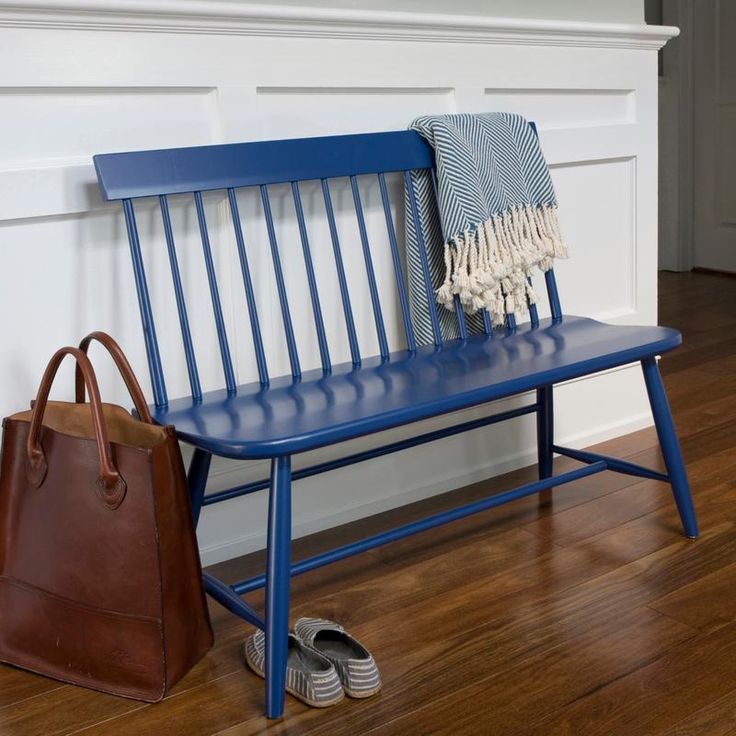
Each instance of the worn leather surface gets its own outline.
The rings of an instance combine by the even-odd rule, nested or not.
[[[173,428],[139,422],[119,407],[101,404],[95,387],[84,377],[93,404],[48,402],[40,390],[32,412],[24,412],[5,419],[0,468],[0,660],[61,680],[147,701],[158,701],[212,645],[212,634],[206,607],[181,455]],[[126,492],[118,505],[113,504],[100,486],[102,453],[109,455],[107,471],[121,478]],[[39,485],[30,465],[30,449],[39,450],[47,468]],[[77,350],[68,349],[85,373],[94,372]],[[36,439],[32,431],[34,414],[40,429]]]

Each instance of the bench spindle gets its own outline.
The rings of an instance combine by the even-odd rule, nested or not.
[[[392,258],[396,283],[407,343],[408,350],[413,353],[416,351],[416,341],[410,314],[409,303],[397,240],[384,173],[377,173],[378,178]]]
[[[465,317],[460,300],[458,295],[455,295],[453,299],[454,309],[457,321],[460,339],[467,340],[468,336],[468,332]]]
[[[357,367],[361,365],[361,357],[355,327],[344,266],[331,196],[327,179],[323,178],[321,183],[332,243],[338,278],[340,292],[348,335],[352,364]]]
[[[201,191],[194,191],[194,197],[199,227],[209,287],[219,344],[224,375],[228,394],[236,394],[236,383],[225,325],[210,242]]]
[[[481,314],[482,314],[483,325],[485,334],[490,335],[488,336],[493,337],[493,327],[491,318],[489,312],[485,309],[483,309]]]
[[[267,185],[261,185],[260,190],[266,223],[278,293],[292,376],[296,379],[301,379],[301,370],[289,307],[284,277],[282,269]]]
[[[269,385],[269,377],[258,316],[257,307],[252,282],[240,217],[236,193],[233,188],[228,188],[228,197],[243,280],[246,300],[260,384],[265,387]]]
[[[388,359],[389,351],[373,264],[370,249],[358,184],[356,176],[350,176],[351,187],[357,218],[360,237],[364,258],[375,322],[379,346],[380,355],[383,361]]]
[[[192,398],[196,401],[200,401],[202,397],[201,388],[192,338],[182,284],[171,221],[167,195],[163,194],[159,196],[159,201],[173,282],[182,338],[183,342]]]
[[[312,307],[320,354],[322,369],[326,374],[331,372],[331,363],[328,345],[313,264],[300,192],[298,182],[294,180],[291,185],[300,236]]]
[[[553,269],[549,269],[544,275],[551,311],[553,322],[557,323],[562,321],[562,310],[557,287],[555,274]]]
[[[538,309],[536,303],[532,303],[529,300],[530,325],[534,328],[539,327],[539,320]],[[531,276],[528,280],[529,284],[532,285],[532,281]]]
[[[123,208],[133,265],[136,288],[143,329],[146,348],[149,364],[155,407],[164,408],[168,405],[168,401],[160,354],[157,341],[145,271],[135,217],[134,206],[131,199],[125,198],[123,202]]]

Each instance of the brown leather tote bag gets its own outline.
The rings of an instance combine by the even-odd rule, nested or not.
[[[0,657],[2,661],[70,683],[149,702],[158,701],[206,653],[213,640],[205,599],[182,459],[173,427],[154,425],[139,384],[118,345],[104,333],[94,333],[83,340],[81,348],[63,347],[53,356],[44,374],[33,408],[5,419],[0,468]],[[121,407],[101,402],[96,376],[85,352],[91,339],[100,340],[111,353],[129,389],[140,421]],[[47,400],[56,373],[66,354],[77,360],[77,403]],[[83,404],[85,385],[91,402]]]

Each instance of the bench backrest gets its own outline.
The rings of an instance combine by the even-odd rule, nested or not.
[[[358,367],[363,359],[353,312],[354,299],[370,298],[380,358],[388,358],[389,350],[380,291],[376,279],[358,179],[359,175],[377,177],[406,348],[411,353],[417,349],[406,283],[386,178],[397,173],[406,181],[418,170],[430,169],[434,180],[434,158],[432,148],[414,131],[391,132],[232,144],[97,155],[94,160],[101,189],[106,200],[122,200],[156,406],[162,407],[169,403],[134,205],[137,198],[157,197],[167,248],[175,301],[192,398],[196,401],[202,396],[195,346],[190,327],[190,308],[185,296],[169,206],[169,195],[187,194],[193,197],[224,380],[223,388],[235,394],[236,379],[203,198],[205,191],[221,190],[226,200],[240,263],[233,266],[241,272],[259,381],[266,386],[269,382],[268,357],[264,344],[237,193],[242,188],[255,187],[260,196],[280,308],[282,325],[292,377],[298,381],[302,371],[292,320],[291,307],[310,309],[323,372],[331,371],[332,361],[299,183],[315,180],[319,182],[331,240],[341,304],[352,363]],[[269,190],[271,185],[286,185],[291,189],[308,289],[288,295]],[[369,294],[353,294],[349,288],[329,180],[349,180]],[[408,216],[414,219],[425,281],[429,272],[423,226],[412,186],[408,186]],[[436,302],[429,283],[425,295],[432,323],[435,345],[442,346]],[[560,311],[552,272],[546,279],[553,317],[559,318]],[[464,313],[456,300],[456,315],[461,336],[467,334]],[[531,324],[538,324],[536,309],[532,309]],[[485,314],[486,333],[493,334],[489,320]],[[516,329],[512,318],[506,329]]]

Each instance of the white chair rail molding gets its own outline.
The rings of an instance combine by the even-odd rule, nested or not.
[[[565,20],[568,1],[559,3],[561,19],[545,20],[480,15],[176,0],[106,2],[99,0],[0,2],[0,240],[4,261],[0,292],[4,348],[13,359],[0,363],[0,409],[2,417],[20,409],[17,398],[32,395],[52,349],[97,328],[115,334],[150,393],[125,227],[119,209],[101,201],[91,158],[94,153],[401,129],[418,115],[434,113],[504,111],[520,113],[536,123],[560,204],[561,225],[572,257],[555,265],[566,311],[621,324],[656,324],[657,214],[657,52],[678,30],[635,22]],[[533,418],[523,417],[513,423],[444,439],[442,454],[426,445],[299,482],[294,497],[294,537],[471,483],[536,460]],[[581,447],[652,424],[638,364],[562,385],[557,392],[556,431],[560,444]],[[198,531],[204,565],[264,547],[265,494],[258,493],[205,509]],[[193,334],[212,350],[200,350],[202,389],[217,380],[218,358],[206,282],[199,279],[201,250],[194,206],[171,203],[183,273],[191,304],[201,303],[201,316],[190,306]],[[242,305],[240,273],[219,274],[223,308],[239,384],[258,377]],[[255,287],[263,304],[272,293],[273,308],[260,316],[266,343],[280,339],[278,305],[270,271],[267,232],[247,226],[256,210],[244,199],[243,212]],[[225,202],[205,197],[216,262],[231,262],[235,247]],[[267,467],[222,461],[214,467],[210,491],[265,477]],[[163,234],[155,211],[142,209],[138,222],[141,234],[162,244],[146,267],[162,273],[168,268]],[[361,246],[347,207],[349,187],[333,193],[345,251]],[[294,213],[274,195],[274,214],[284,248],[299,247]],[[339,330],[337,283],[320,283],[327,330]],[[329,232],[324,217],[310,237],[314,260],[330,263]],[[384,227],[380,192],[365,189],[367,229]],[[392,431],[383,443],[459,421],[455,415]],[[125,406],[129,404],[110,367],[99,376],[107,394]],[[367,335],[373,327],[370,303],[354,305],[357,331]],[[285,277],[297,279],[303,268],[296,249],[294,259],[283,254]],[[374,255],[378,280],[391,276],[390,253]],[[300,458],[295,468],[333,457],[334,447]],[[181,350],[179,336],[163,334],[158,341],[172,356]],[[183,373],[168,383],[170,396],[186,394],[187,376]],[[400,313],[386,313],[389,340],[399,335]],[[318,220],[320,202],[305,189],[304,206]],[[175,309],[167,295],[154,295],[154,311]],[[288,372],[288,357],[283,349],[272,375]],[[376,438],[363,438],[340,454],[369,448]],[[305,354],[303,369],[318,366],[319,354]],[[463,412],[463,420],[483,415],[487,408]],[[296,315],[296,330],[307,323],[310,315]],[[395,213],[400,236],[405,218]]]

